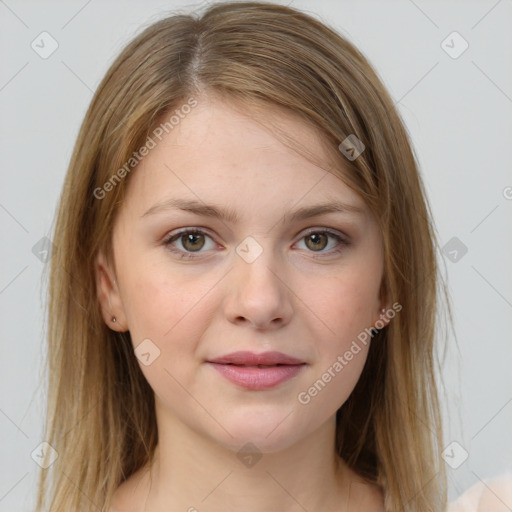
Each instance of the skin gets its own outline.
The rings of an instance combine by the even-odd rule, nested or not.
[[[147,155],[130,176],[126,199],[119,211],[113,231],[114,262],[109,263],[100,251],[96,268],[99,298],[106,323],[114,330],[130,332],[134,348],[147,338],[161,353],[148,366],[138,362],[155,395],[159,440],[154,467],[141,469],[121,485],[115,495],[113,512],[158,511],[297,511],[382,510],[382,493],[359,477],[335,454],[335,412],[347,399],[359,379],[370,344],[366,345],[306,406],[297,400],[299,392],[306,391],[344,353],[362,330],[375,324],[388,304],[382,299],[383,247],[378,225],[360,197],[335,175],[318,166],[283,144],[265,125],[251,118],[247,111],[210,95],[200,97],[198,105]],[[264,392],[240,388],[223,377],[204,361],[239,350],[284,352],[307,363],[295,377]],[[191,199],[231,208],[240,217],[236,223],[169,208],[144,216],[153,205],[171,197]],[[329,157],[318,133],[296,117],[273,108],[268,111],[278,126],[327,162]],[[295,208],[319,204],[330,198],[360,207],[363,213],[328,213],[293,223],[286,214]],[[187,237],[177,237],[170,246],[178,252],[192,254],[193,258],[183,260],[165,244],[166,238],[184,228],[201,228],[206,233],[187,244]],[[250,264],[235,251],[249,235],[263,251]],[[236,453],[249,441],[263,457],[250,467],[243,464]],[[317,234],[326,227],[351,241],[347,247],[332,237]],[[308,228],[315,228],[316,237],[305,233]]]

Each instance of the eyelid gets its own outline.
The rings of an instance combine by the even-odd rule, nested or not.
[[[344,242],[349,243],[350,241],[349,236],[344,233],[338,230],[332,228],[319,226],[317,227],[307,228],[305,231],[303,230],[299,232],[301,235],[300,239],[312,233],[327,233],[333,236],[338,237],[344,241]]]
[[[183,228],[176,230],[169,233],[164,236],[162,242],[165,246],[170,247],[173,242],[179,240],[183,236],[189,234],[197,234],[204,235],[210,238],[214,243],[218,245],[214,237],[207,228],[201,227],[196,227],[192,226],[190,227]],[[177,249],[175,250],[181,253],[185,252]],[[184,254],[194,254],[193,252]],[[200,252],[196,253],[200,255]]]

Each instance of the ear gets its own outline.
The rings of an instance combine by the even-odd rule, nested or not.
[[[373,322],[372,324],[376,329],[380,330],[384,328],[388,325],[391,320],[391,318],[387,312],[391,309],[394,314],[394,311],[389,304],[381,304],[382,307],[378,310],[374,316]],[[395,316],[393,313],[393,317]]]
[[[124,332],[128,330],[124,308],[116,279],[115,272],[102,250],[101,249],[96,257],[94,266],[96,283],[97,296],[99,301],[103,318],[108,327],[119,332]]]
[[[384,281],[380,290],[379,296],[379,300],[375,302],[377,305],[377,309],[374,313],[372,326],[380,330],[387,326],[391,320],[395,315],[392,307],[388,300],[388,295],[385,289]],[[392,312],[392,316],[390,316],[388,312],[391,308]]]

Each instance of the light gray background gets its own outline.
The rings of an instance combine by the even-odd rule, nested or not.
[[[470,456],[455,470],[448,466],[450,500],[477,481],[512,470],[512,343],[512,199],[512,1],[472,1],[301,1],[290,3],[322,18],[356,44],[370,60],[390,91],[411,134],[433,209],[442,246],[455,236],[469,249],[456,263],[444,257],[454,310],[460,353],[450,335],[444,373],[448,392],[444,399],[446,422],[446,447],[453,441],[461,444],[447,454],[460,461],[465,449]],[[45,325],[42,307],[41,275],[44,265],[31,250],[43,236],[51,236],[50,229],[56,205],[78,129],[93,92],[115,56],[148,20],[155,21],[177,7],[190,9],[199,3],[166,1],[108,1],[28,2],[0,0],[0,107],[1,172],[0,205],[1,234],[0,301],[2,324],[2,355],[0,359],[0,511],[30,511],[37,470],[30,453],[41,443],[44,396],[39,380]],[[49,32],[60,46],[51,56],[43,60],[30,46],[43,30]],[[440,44],[455,30],[470,44],[458,58],[449,57]],[[448,41],[455,51],[462,46]]]

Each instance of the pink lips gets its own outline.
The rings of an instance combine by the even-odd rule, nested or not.
[[[272,388],[298,374],[302,368],[306,363],[300,360],[279,352],[267,352],[259,354],[246,351],[240,351],[207,361],[208,363],[222,375],[233,383],[250,390],[262,390]]]

